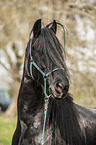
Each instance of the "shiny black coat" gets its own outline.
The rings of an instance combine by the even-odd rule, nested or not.
[[[41,24],[39,19],[33,27],[33,31],[34,35],[31,50],[34,60],[39,67],[45,72],[51,71],[55,68],[64,68],[64,70],[60,70],[53,73],[49,76],[47,83],[47,91],[51,93],[52,92],[49,102],[47,117],[46,127],[45,134],[45,145],[96,145],[96,109],[85,108],[75,104],[72,99],[68,92],[69,88],[69,82],[68,73],[62,53],[61,46],[56,36],[55,37],[56,31],[56,24],[55,20],[52,26],[53,27],[41,29]],[[18,110],[18,117],[17,126],[12,141],[12,145],[41,145],[41,141],[43,129],[44,113],[44,102],[43,83],[42,77],[37,69],[35,68],[32,70],[35,80],[30,76],[30,39],[26,50],[24,67],[23,76],[20,89],[19,91],[17,108]],[[49,91],[51,87],[51,92]]]
[[[46,128],[45,137],[45,145],[68,145],[66,144],[73,145],[96,145],[96,109],[91,109],[82,107],[72,102],[72,98],[68,95],[65,99],[61,99],[57,100],[50,98],[48,116]],[[40,87],[36,87],[36,83],[34,81],[30,82],[31,81],[26,82],[27,80],[25,79],[25,83],[23,82],[20,90],[18,102],[18,116],[19,114],[17,126],[13,139],[13,141],[12,145],[40,145],[41,141],[42,132],[43,126],[43,119],[44,115],[43,114],[44,98]],[[24,82],[24,77],[23,80]]]

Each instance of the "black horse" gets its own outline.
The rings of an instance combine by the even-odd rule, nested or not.
[[[13,136],[12,145],[43,145],[41,144],[48,145],[96,145],[96,109],[91,109],[82,107],[74,103],[72,97],[68,92],[69,88],[69,74],[65,62],[65,57],[63,52],[62,47],[58,40],[56,36],[57,24],[62,26],[64,29],[63,25],[56,21],[55,20],[44,28],[41,28],[41,18],[35,22],[32,30],[30,35],[34,34],[29,40],[26,50],[24,68],[23,72],[23,76],[19,93],[18,98],[18,102],[17,106],[18,110],[18,116],[17,127]]]

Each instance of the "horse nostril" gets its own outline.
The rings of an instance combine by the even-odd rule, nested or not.
[[[63,89],[63,87],[61,83],[59,82],[58,81],[55,85],[55,89],[58,94],[62,93]]]
[[[62,89],[63,86],[62,85],[60,82],[57,82],[56,85],[56,87]]]

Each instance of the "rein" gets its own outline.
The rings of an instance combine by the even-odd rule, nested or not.
[[[32,39],[31,38],[30,47],[30,59],[31,57],[30,64],[30,72],[31,76],[35,81],[35,79],[32,72],[33,69],[33,65],[42,75],[44,80],[44,90],[43,90],[45,97],[44,112],[44,122],[43,127],[42,140],[41,144],[44,145],[44,139],[46,126],[47,116],[48,109],[49,99],[51,97],[51,93],[49,96],[46,91],[47,89],[47,85],[46,81],[47,83],[47,78],[48,78],[50,74],[58,70],[64,70],[64,68],[56,68],[51,71],[47,73],[44,73],[38,65],[34,62],[31,52],[32,43]]]

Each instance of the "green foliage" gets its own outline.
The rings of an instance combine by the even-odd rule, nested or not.
[[[16,118],[12,119],[14,120],[8,121],[5,120],[3,115],[0,115],[0,145],[11,145],[11,142],[13,134],[15,129],[16,123]]]

